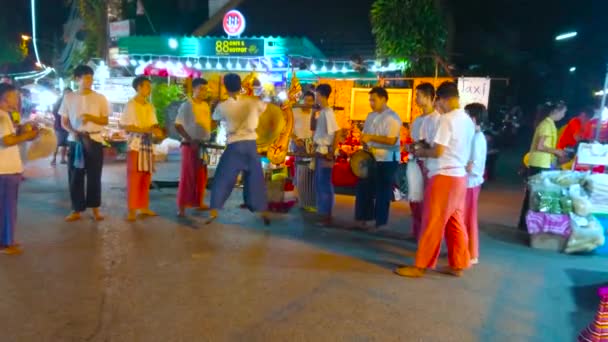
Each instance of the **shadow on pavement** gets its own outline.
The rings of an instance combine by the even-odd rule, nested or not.
[[[576,312],[571,313],[571,321],[576,331],[580,331],[593,321],[596,312],[600,301],[598,294],[598,289],[602,287],[608,286],[608,272],[601,272],[578,269],[567,269],[566,272],[574,284],[582,284],[571,287],[572,295],[578,309]]]

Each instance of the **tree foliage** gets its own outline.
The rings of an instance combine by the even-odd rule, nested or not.
[[[414,72],[423,73],[433,72],[436,58],[441,58],[445,56],[447,39],[448,34],[445,19],[442,13],[437,0],[375,0],[372,6],[371,13],[372,32],[376,41],[377,55],[382,58],[392,58],[408,60],[410,66]]]
[[[164,126],[167,118],[169,115],[168,110],[171,104],[175,102],[180,100],[183,96],[183,90],[182,86],[173,84],[170,85],[163,82],[164,83],[158,83],[153,86],[152,93],[152,103],[155,108],[157,114],[157,118],[160,125]]]

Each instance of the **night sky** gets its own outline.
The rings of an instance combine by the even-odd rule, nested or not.
[[[564,98],[575,106],[588,101],[591,92],[601,87],[608,58],[608,40],[605,36],[604,17],[608,12],[608,1],[598,0],[447,0],[448,12],[454,23],[454,36],[451,60],[455,67],[455,75],[493,76],[511,78],[510,86],[495,85],[501,97],[496,100],[502,103],[511,102],[530,107],[546,99]],[[346,58],[359,51],[363,55],[373,52],[373,38],[370,32],[369,13],[372,0],[309,0],[305,1],[247,0],[239,8],[249,20],[246,35],[294,35],[310,37],[327,55]],[[170,1],[143,0],[157,30],[165,34],[189,34],[208,17],[205,6],[193,13],[180,13]],[[20,32],[30,32],[29,1],[4,1],[0,29],[1,39],[18,39]],[[50,41],[61,36],[62,25],[68,10],[63,5],[66,0],[39,0],[39,34],[42,39]],[[554,35],[571,29],[578,30],[579,36],[572,41],[554,42]],[[139,33],[150,32],[140,22]],[[40,45],[43,54],[50,53],[48,46]],[[567,69],[576,65],[577,71],[572,74]],[[211,34],[222,35],[220,27]]]

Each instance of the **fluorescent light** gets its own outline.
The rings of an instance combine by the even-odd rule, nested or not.
[[[572,66],[574,67],[570,67],[569,71],[571,72],[569,73],[574,73],[576,71],[576,67]]]
[[[575,31],[571,32],[569,32],[562,34],[561,34],[555,37],[555,40],[558,41],[572,38],[577,36],[577,32]]]
[[[600,91],[595,92],[594,95],[597,96],[602,96],[604,95],[604,91],[600,90]]]
[[[177,49],[178,45],[178,41],[174,38],[170,38],[168,41],[168,46],[172,49]]]

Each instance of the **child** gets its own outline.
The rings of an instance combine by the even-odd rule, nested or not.
[[[37,128],[27,129],[23,126],[16,129],[10,114],[18,109],[19,99],[19,94],[17,90],[14,86],[7,84],[0,84],[0,187],[0,253],[11,255],[17,255],[22,253],[20,246],[14,242],[14,231],[16,222],[18,190],[22,178],[23,166],[18,145],[24,142],[35,139],[38,135]]]
[[[465,204],[465,222],[469,239],[469,250],[471,258],[471,264],[478,264],[479,260],[478,216],[478,203],[479,195],[484,179],[484,174],[487,152],[487,143],[485,136],[481,130],[481,125],[486,114],[486,109],[484,105],[479,103],[474,103],[466,106],[465,110],[475,124],[476,129],[471,148],[471,155],[467,167],[468,180]]]

